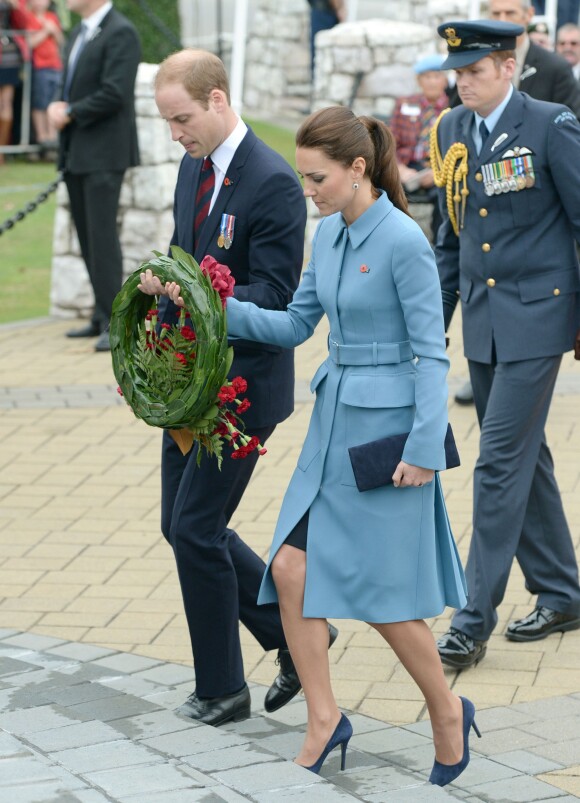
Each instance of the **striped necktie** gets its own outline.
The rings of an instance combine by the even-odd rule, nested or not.
[[[211,201],[215,186],[215,173],[213,167],[213,163],[210,157],[205,157],[202,166],[199,185],[196,197],[194,228],[195,243],[197,244],[202,226],[209,213]]]

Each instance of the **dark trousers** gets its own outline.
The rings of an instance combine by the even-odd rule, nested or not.
[[[497,623],[496,608],[503,600],[514,556],[521,567],[528,592],[538,595],[538,604],[563,613],[580,614],[580,591],[575,553],[554,472],[553,460],[546,442],[544,429],[562,356],[555,356],[509,363],[485,364],[469,361],[469,367],[477,413],[481,428],[480,451],[474,474],[473,530],[466,570],[469,603],[453,616],[453,625],[476,640],[487,640]]]
[[[200,698],[218,697],[233,693],[241,689],[245,682],[239,634],[239,620],[245,625],[265,650],[286,648],[278,605],[257,606],[257,596],[265,568],[263,560],[250,549],[228,525],[244,493],[258,459],[257,451],[240,460],[232,460],[225,448],[221,472],[215,459],[202,456],[201,465],[197,466],[197,447],[184,457],[169,435],[164,432],[162,451],[162,531],[174,551],[192,647],[196,678],[196,691]],[[272,433],[274,427],[251,430],[263,444]]]
[[[102,331],[108,327],[113,302],[122,285],[123,266],[121,249],[117,224],[117,214],[124,171],[100,171],[81,174],[72,174],[65,171],[64,178],[69,193],[71,213],[77,233],[83,258],[85,262],[95,297],[95,304],[92,320]]]
[[[315,37],[318,32],[332,28],[338,24],[338,18],[335,13],[331,10],[311,8],[311,33],[310,38],[311,60],[311,67],[312,75],[314,75],[315,55]]]

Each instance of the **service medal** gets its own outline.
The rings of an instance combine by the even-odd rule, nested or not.
[[[225,241],[224,237],[222,233],[220,233],[217,240],[217,244],[219,248],[223,248],[225,243]]]

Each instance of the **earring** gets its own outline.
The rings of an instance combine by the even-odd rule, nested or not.
[[[354,182],[352,186],[353,189],[356,190],[359,188],[359,184],[356,182]]]

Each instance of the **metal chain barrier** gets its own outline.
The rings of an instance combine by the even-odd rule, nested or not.
[[[23,220],[29,214],[35,210],[41,203],[45,202],[52,193],[55,192],[63,176],[62,172],[59,172],[55,180],[48,184],[46,188],[39,193],[34,200],[31,201],[13,215],[0,224],[0,236],[9,230],[13,228],[15,224]]]

